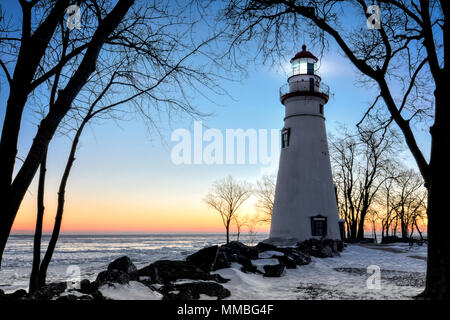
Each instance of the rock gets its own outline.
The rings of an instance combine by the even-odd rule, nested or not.
[[[241,254],[237,254],[235,257],[237,263],[238,263],[245,267],[248,267],[252,266],[252,262],[251,261],[247,256]]]
[[[342,252],[344,248],[344,243],[343,241],[339,241],[338,240],[337,245],[338,252]]]
[[[276,246],[269,243],[261,242],[259,242],[256,246],[259,252],[270,251],[277,250],[277,248]]]
[[[255,247],[251,247],[237,241],[233,241],[229,243],[221,246],[221,250],[233,254],[231,255],[238,254],[243,255],[248,257],[248,258],[252,260],[258,258],[258,249]]]
[[[327,246],[323,247],[320,251],[319,257],[321,258],[332,257],[333,255],[333,251],[331,247],[330,246]]]
[[[181,261],[159,260],[142,269],[138,270],[138,276],[146,276],[150,277],[150,283],[160,283],[164,284],[181,279],[204,280],[211,280],[224,283],[230,280],[225,279],[218,275],[212,275],[204,271],[188,261]]]
[[[190,262],[198,267],[204,271],[209,272],[212,270],[214,265],[215,265],[217,256],[218,256],[219,248],[216,244],[215,246],[213,246],[202,249],[191,255],[186,258],[187,261]]]
[[[294,259],[287,255],[282,255],[284,256],[274,256],[274,258],[277,258],[280,263],[280,264],[284,265],[287,269],[295,269],[297,265]]]
[[[28,299],[29,297],[29,296],[26,290],[22,289],[19,289],[12,293],[6,294],[4,293],[1,297],[0,295],[0,299],[7,300],[19,300]]]
[[[74,295],[68,294],[70,295],[67,295],[61,296],[56,299],[56,301],[74,301],[78,300],[78,297]]]
[[[95,282],[90,282],[89,280],[85,279],[84,279],[80,281],[80,288],[78,291],[85,294],[91,294],[98,290],[98,284]]]
[[[123,271],[115,269],[111,270],[108,270],[100,272],[97,277],[95,281],[97,286],[99,287],[103,285],[108,283],[112,283],[127,284],[131,279],[130,275],[127,273]]]
[[[249,266],[245,265],[247,266],[243,266],[239,269],[243,272],[246,273],[257,273],[262,274],[262,273],[256,266],[252,265]]]
[[[261,273],[256,266],[253,265],[251,260],[246,256],[242,255],[237,255],[236,262],[237,262],[242,265],[241,269],[240,270],[246,273]]]
[[[219,251],[214,264],[212,268],[213,271],[217,270],[231,267],[231,263],[227,253],[219,250]]]
[[[163,300],[197,300],[200,298],[200,294],[204,294],[213,297],[217,297],[218,301],[219,300],[229,297],[231,295],[230,291],[219,284],[214,282],[189,282],[191,283],[186,283],[174,285],[170,285],[166,286],[161,290],[164,296]]]
[[[284,256],[285,254],[281,251],[271,250],[267,250],[269,251],[260,252],[258,256],[260,259],[273,258],[277,257],[278,256]]]
[[[306,241],[298,243],[297,242],[296,249],[304,253],[311,255],[311,245]]]
[[[65,282],[61,282],[57,283],[51,283],[42,287],[37,290],[32,294],[32,298],[38,300],[51,300],[53,297],[58,296],[62,293],[67,289],[67,283]]]
[[[344,246],[343,242],[339,240],[325,239],[321,240],[315,239],[310,239],[297,244],[297,250],[299,250],[305,254],[308,253],[312,256],[322,258],[340,256],[339,252],[343,250]]]
[[[97,290],[98,291],[93,292],[91,295],[94,301],[95,300],[105,300],[105,299],[101,292]]]
[[[93,300],[93,297],[90,295],[81,295],[83,296],[79,296],[78,299],[79,300]]]
[[[263,267],[265,272],[264,275],[266,277],[280,277],[284,271],[285,270],[285,266],[281,264],[276,264],[278,265],[266,265]]]
[[[136,266],[133,263],[129,257],[125,256],[124,256],[115,260],[109,264],[107,270],[110,271],[115,270],[119,270],[124,272],[130,275],[136,272],[137,270]]]
[[[3,290],[1,288],[0,290],[0,301],[4,296],[5,294]]]
[[[310,263],[311,263],[311,257],[309,251],[302,251],[298,249],[293,248],[288,251],[284,254],[295,261],[296,265],[306,265]]]

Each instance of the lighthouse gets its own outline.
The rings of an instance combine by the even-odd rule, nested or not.
[[[317,58],[303,46],[301,50],[290,60],[292,72],[285,85],[280,88],[280,100],[285,108],[284,126],[281,131],[281,149],[269,241],[276,244],[289,244],[313,238],[320,239],[341,239],[338,221],[338,211],[332,175],[325,123],[324,106],[329,100],[329,88],[321,82],[321,78],[318,73]]]

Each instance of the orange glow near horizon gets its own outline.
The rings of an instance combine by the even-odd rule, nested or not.
[[[217,233],[224,232],[224,227],[219,214],[206,207],[201,200],[184,198],[167,200],[163,199],[145,201],[130,201],[126,197],[112,201],[112,199],[101,199],[105,195],[101,195],[96,199],[82,195],[70,195],[66,203],[62,225],[62,232],[71,233],[129,233],[180,233],[184,232],[189,233],[197,232],[202,233]],[[14,224],[12,232],[16,234],[33,232],[36,220],[36,205],[34,197],[26,196]],[[47,201],[44,218],[43,230],[46,234],[52,231],[56,209],[56,201]],[[262,225],[255,228],[255,232],[269,232],[269,226]],[[244,228],[243,233],[248,231]],[[233,226],[231,232],[235,231]]]

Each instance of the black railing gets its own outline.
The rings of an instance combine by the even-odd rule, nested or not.
[[[296,82],[287,83],[281,87],[280,88],[280,98],[288,94],[299,92],[316,92],[329,96],[329,86],[321,82],[320,83],[318,87],[315,83],[313,88],[309,86],[309,83],[302,82],[298,81],[294,81]]]

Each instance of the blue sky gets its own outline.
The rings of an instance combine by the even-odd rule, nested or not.
[[[192,129],[193,123],[189,117],[178,118],[171,122],[163,121],[160,126],[161,137],[154,131],[149,131],[144,122],[137,117],[132,117],[126,121],[102,121],[91,126],[83,134],[69,182],[67,205],[78,209],[68,210],[69,218],[78,214],[88,216],[93,213],[92,203],[102,203],[94,210],[114,212],[113,219],[130,214],[123,210],[115,212],[113,207],[118,198],[129,205],[128,209],[148,215],[155,221],[165,216],[177,220],[176,210],[207,211],[202,199],[212,182],[230,174],[239,179],[254,181],[265,171],[262,165],[175,165],[171,162],[170,153],[175,143],[170,140],[171,133],[178,128]],[[203,119],[204,126],[221,130],[230,129],[279,129],[283,127],[284,108],[279,99],[279,88],[287,81],[287,76],[283,71],[294,52],[285,58],[286,64],[280,67],[267,65],[249,65],[248,76],[240,82],[222,82],[229,95],[210,95],[215,104],[200,96],[195,97],[192,102],[198,109],[213,112],[213,116]],[[375,89],[356,87],[357,71],[332,44],[321,61],[321,74],[323,82],[329,85],[333,94],[325,108],[326,122],[328,133],[337,134],[341,123],[352,129],[375,96]],[[48,209],[54,208],[58,184],[67,156],[70,144],[70,139],[58,135],[53,140],[49,149],[47,195]],[[19,145],[19,157],[25,157],[37,128],[37,120],[34,114],[27,109],[24,114]],[[26,225],[25,221],[33,221],[36,185],[35,181],[26,197],[18,219]],[[3,124],[8,87],[3,74],[1,74],[0,119]],[[428,155],[429,145],[428,133],[419,131],[417,137],[421,147]],[[409,166],[416,167],[408,152],[404,156]],[[10,1],[1,1],[2,5],[9,10]],[[172,208],[166,212],[162,199]],[[198,213],[198,220],[207,216]],[[219,227],[221,221],[216,216]]]

